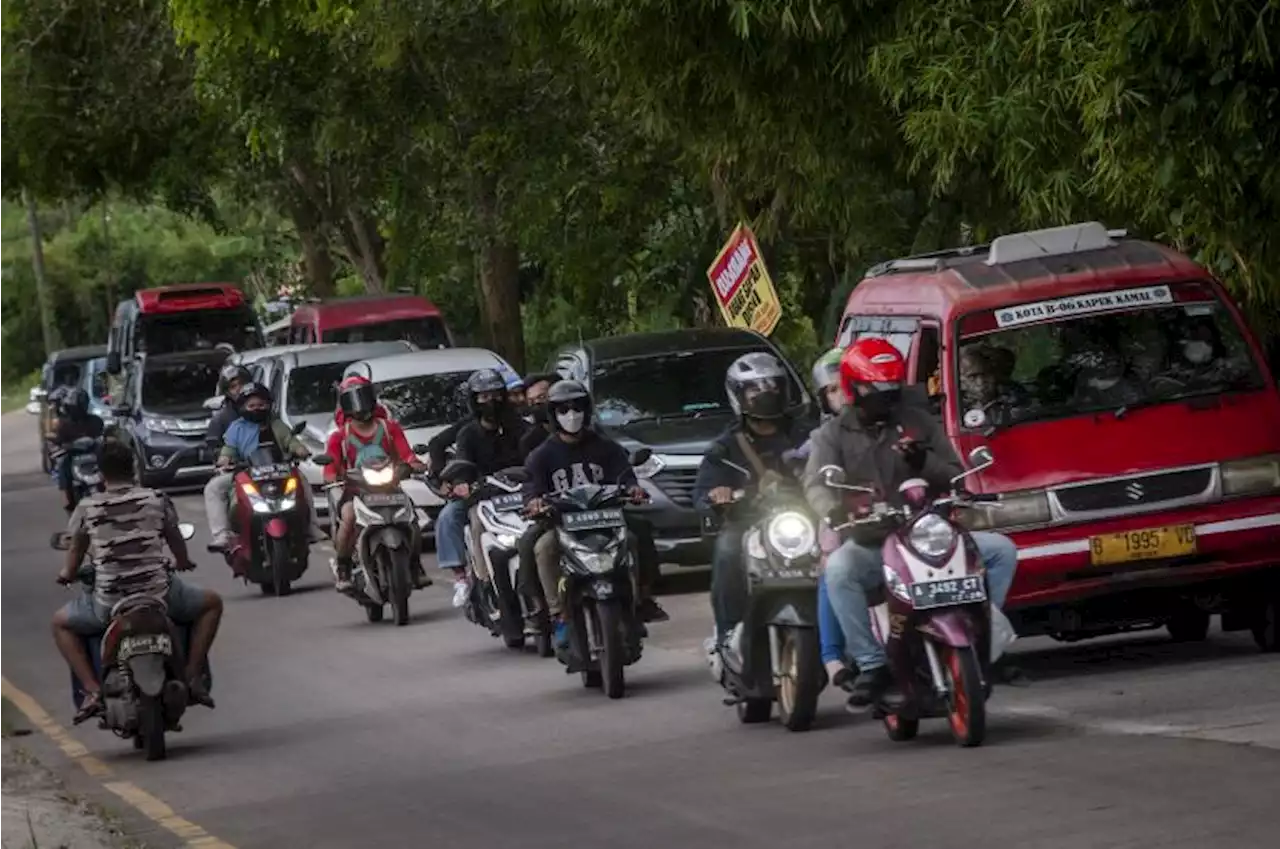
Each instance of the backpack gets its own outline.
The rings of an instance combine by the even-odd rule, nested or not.
[[[370,442],[366,443],[352,434],[350,423],[345,426],[344,453],[348,456],[354,455],[354,461],[349,467],[354,469],[381,459],[386,459],[388,455],[384,446],[388,435],[384,423],[377,419],[375,431]]]

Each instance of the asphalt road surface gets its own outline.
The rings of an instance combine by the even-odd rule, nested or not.
[[[1174,646],[1161,632],[1067,646],[1041,640],[1019,642],[1015,649],[1033,682],[1025,688],[999,688],[992,701],[987,745],[973,751],[954,747],[943,721],[926,722],[914,743],[890,743],[878,722],[844,714],[840,695],[827,692],[816,729],[793,735],[776,725],[741,726],[708,677],[699,650],[710,624],[705,591],[666,596],[674,621],[655,626],[641,663],[628,669],[629,695],[617,703],[584,689],[554,661],[512,653],[451,610],[443,584],[413,596],[411,625],[368,624],[358,606],[330,590],[325,551],[316,554],[295,595],[277,600],[234,581],[220,561],[206,554],[201,502],[192,494],[176,498],[181,515],[197,523],[195,580],[224,594],[227,610],[213,656],[217,709],[188,711],[184,732],[170,737],[170,760],[150,764],[108,733],[86,726],[71,732],[117,781],[135,785],[214,837],[182,838],[126,811],[126,823],[151,846],[320,847],[595,847],[680,849],[684,847],[1032,847],[1275,847],[1280,839],[1280,658],[1259,655],[1247,635],[1214,634],[1206,644]],[[53,582],[58,560],[46,542],[63,521],[56,494],[36,466],[32,421],[20,414],[3,418],[3,674],[9,685],[36,700],[63,728],[71,727],[67,674],[49,638],[48,618],[68,593]],[[120,808],[118,799],[81,775],[79,784]],[[53,766],[75,770],[51,745]]]

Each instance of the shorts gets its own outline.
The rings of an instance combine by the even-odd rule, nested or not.
[[[110,620],[110,609],[96,603],[91,590],[87,589],[63,606],[69,628],[77,634],[87,637],[99,636],[105,632]],[[199,614],[205,598],[205,590],[185,582],[176,576],[171,576],[169,587],[165,598],[168,615],[176,624],[192,624]]]

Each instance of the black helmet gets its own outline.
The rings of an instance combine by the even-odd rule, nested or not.
[[[555,430],[571,434],[578,434],[591,427],[593,412],[593,400],[588,390],[581,382],[573,380],[561,380],[552,385],[547,393],[548,421]]]
[[[238,364],[226,364],[220,369],[217,390],[217,394],[230,398],[229,387],[233,381],[238,382],[242,387],[253,381],[252,373],[245,366]]]
[[[359,421],[369,421],[374,417],[378,403],[376,389],[369,380],[361,376],[353,375],[343,380],[339,387],[339,406],[344,415]]]
[[[790,383],[786,369],[776,357],[769,353],[761,351],[746,354],[735,360],[730,366],[726,375],[725,386],[731,408],[736,415],[764,419],[784,418],[790,405],[789,393]]]
[[[268,387],[264,384],[251,381],[242,385],[241,391],[235,400],[237,409],[242,409],[247,401],[251,398],[256,397],[261,398],[269,404],[273,402],[273,397]]]
[[[65,393],[61,402],[63,414],[69,418],[76,419],[82,418],[88,414],[90,400],[88,392],[82,388],[74,388]]]
[[[468,402],[473,415],[478,418],[484,416],[496,419],[500,417],[506,406],[507,400],[506,380],[496,369],[482,369],[472,373],[467,382]],[[498,399],[479,404],[477,396],[482,393],[498,393]]]

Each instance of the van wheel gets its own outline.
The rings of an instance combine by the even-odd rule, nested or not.
[[[1180,643],[1198,642],[1203,641],[1207,638],[1211,620],[1211,615],[1207,612],[1193,606],[1189,605],[1179,610],[1166,622],[1166,627],[1174,641]]]

